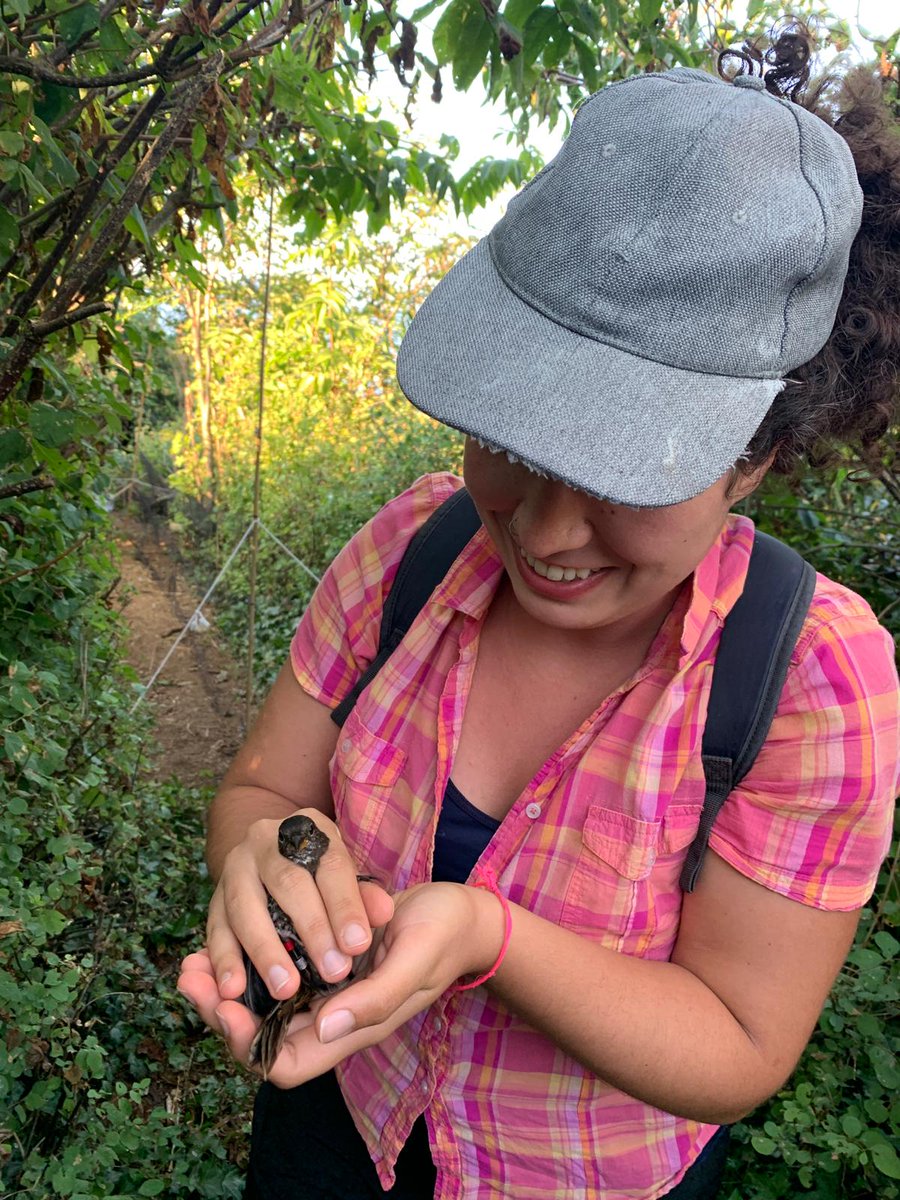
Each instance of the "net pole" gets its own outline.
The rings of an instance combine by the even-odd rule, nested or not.
[[[255,433],[255,453],[252,524],[248,601],[248,637],[245,692],[245,727],[249,730],[253,711],[256,598],[261,484],[261,458],[267,350],[267,340],[270,294],[274,204],[274,185],[270,185],[265,273],[259,370],[257,414]]]

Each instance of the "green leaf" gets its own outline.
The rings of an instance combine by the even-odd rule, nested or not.
[[[852,949],[848,956],[848,961],[859,968],[863,971],[868,971],[879,968],[883,966],[883,958],[881,954],[871,949],[858,946]]]
[[[6,754],[11,762],[20,761],[27,753],[27,748],[22,738],[17,734],[13,732],[9,732],[4,735],[4,745]]]
[[[493,31],[480,6],[477,10],[471,11],[463,26],[452,65],[454,85],[460,91],[466,91],[485,65],[489,51],[493,42]]]
[[[24,139],[21,133],[9,130],[4,131],[0,131],[0,151],[8,155],[18,155],[24,149],[25,143]]]
[[[36,195],[49,202],[53,199],[50,193],[44,185],[24,163],[18,163],[18,174],[23,181],[26,188],[32,195]]]
[[[75,433],[76,423],[76,415],[71,411],[57,409],[45,403],[37,403],[29,410],[28,424],[37,439],[46,446],[55,447],[63,445],[72,439]]]
[[[27,453],[27,442],[18,430],[9,428],[0,431],[0,467],[5,467],[12,463],[21,461]]]
[[[889,1116],[889,1111],[883,1102],[879,1099],[870,1097],[864,1101],[864,1106],[867,1114],[871,1120],[880,1124],[886,1122]]]
[[[573,38],[577,56],[579,61],[579,66],[587,88],[591,92],[597,91],[601,85],[596,47],[585,43],[581,38]]]
[[[57,29],[69,46],[78,41],[81,37],[97,28],[99,17],[99,5],[85,2],[78,6],[63,11],[60,15],[57,22]]]
[[[540,6],[541,0],[509,0],[503,11],[504,20],[518,29],[522,29],[534,10]]]
[[[128,40],[113,17],[105,21],[100,28],[99,37],[99,43],[101,48],[109,53],[110,57],[127,53],[131,48]]]
[[[545,66],[553,65],[561,60],[571,41],[571,36],[567,27],[555,8],[542,7],[535,10],[524,26],[523,58],[527,66],[533,65],[542,54]],[[552,47],[545,55],[544,51]]]
[[[39,910],[35,915],[36,922],[47,933],[53,935],[60,933],[67,925],[67,919],[59,911],[52,909]]]
[[[894,1149],[888,1143],[884,1142],[872,1147],[871,1152],[872,1161],[878,1170],[888,1178],[900,1180],[900,1159]]]
[[[887,1089],[892,1092],[900,1088],[900,1068],[895,1057],[888,1048],[882,1045],[874,1045],[867,1048],[868,1055],[876,1076],[880,1083]]]
[[[647,26],[652,25],[659,17],[662,6],[662,0],[639,0],[638,10],[641,23]]]
[[[40,145],[44,148],[48,155],[59,179],[66,186],[70,186],[76,183],[79,177],[78,172],[62,151],[47,125],[38,116],[32,116],[31,123],[40,140]]]
[[[443,0],[428,0],[429,1],[415,10],[410,18],[414,25],[441,7]]]
[[[573,28],[587,35],[593,43],[598,43],[602,37],[602,31],[597,11],[587,0],[558,0],[557,8]]]
[[[754,1148],[759,1153],[765,1155],[774,1155],[778,1147],[772,1139],[761,1135],[753,1135],[751,1141]]]
[[[454,54],[459,38],[462,25],[469,7],[468,0],[451,0],[437,23],[433,35],[433,49],[439,64],[444,65],[449,64]]]
[[[858,1030],[866,1039],[878,1038],[882,1036],[883,1031],[881,1022],[871,1013],[862,1013],[858,1018],[856,1024]]]
[[[201,162],[207,147],[207,137],[205,129],[201,123],[194,126],[191,139],[191,152],[194,162]]]
[[[165,1189],[168,1186],[165,1180],[156,1179],[154,1180],[148,1180],[143,1183],[138,1190],[139,1196],[159,1196]]]
[[[129,233],[148,250],[152,250],[151,239],[139,207],[135,204],[123,222],[124,229]]]
[[[864,1125],[857,1117],[852,1114],[845,1114],[841,1121],[841,1127],[843,1131],[848,1138],[857,1138],[863,1131]]]
[[[77,89],[63,87],[42,81],[35,97],[34,111],[48,126],[52,126],[60,118],[71,109],[79,99]]]
[[[884,929],[874,934],[873,940],[882,952],[885,959],[891,959],[895,957],[900,949],[900,942]]]

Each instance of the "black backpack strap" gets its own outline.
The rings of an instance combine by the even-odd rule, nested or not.
[[[815,571],[799,554],[775,538],[756,532],[744,590],[725,621],[715,662],[702,748],[706,790],[698,832],[686,855],[679,883],[685,892],[694,890],[713,825],[725,799],[748,773],[765,741],[777,708],[792,655],[815,588]]]
[[[471,498],[463,487],[437,508],[412,538],[405,552],[384,607],[377,654],[349,693],[329,715],[338,726],[342,726],[352,710],[360,694],[378,672],[400,642],[434,590],[443,579],[456,558],[480,526],[481,522]]]

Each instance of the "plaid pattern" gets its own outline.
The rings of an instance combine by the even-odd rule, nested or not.
[[[733,517],[694,574],[636,675],[611,695],[545,764],[508,813],[479,862],[492,867],[506,896],[540,915],[621,953],[666,960],[673,949],[680,914],[679,870],[698,823],[704,792],[701,743],[712,665],[723,618],[741,593],[754,531],[747,518]],[[548,1197],[652,1200],[676,1184],[716,1128],[673,1116],[608,1087],[481,988],[445,996],[382,1043],[349,1059],[340,1070],[343,1092],[386,1188],[393,1182],[392,1167],[416,1117],[425,1110],[438,1177],[438,1200],[544,1200]],[[711,840],[711,847],[745,876],[802,903],[840,911],[859,907],[869,898],[888,843],[897,766],[898,686],[890,641],[862,599],[820,576],[772,732],[750,775],[724,806]],[[340,735],[331,770],[337,820],[358,865],[396,891],[429,879],[436,823],[473,674],[479,629],[501,576],[501,562],[482,529],[466,547],[385,667],[363,693]],[[375,516],[336,557],[301,621],[291,648],[296,677],[309,695],[334,708],[376,652],[382,607],[409,539],[436,506],[462,484],[452,475],[425,476]]]

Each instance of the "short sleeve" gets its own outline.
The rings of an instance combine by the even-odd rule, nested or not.
[[[892,640],[860,597],[820,576],[809,615],[801,633],[769,736],[748,776],[725,802],[713,830],[709,846],[742,874],[774,891],[802,903],[824,909],[848,911],[861,907],[872,896],[881,863],[889,850],[900,755],[900,701]]]
[[[339,552],[325,573],[299,623],[291,645],[291,660],[295,676],[308,695],[333,709],[338,705],[377,653],[383,605],[410,540],[435,509],[463,485],[462,480],[448,472],[421,476],[406,491],[387,503]]]

